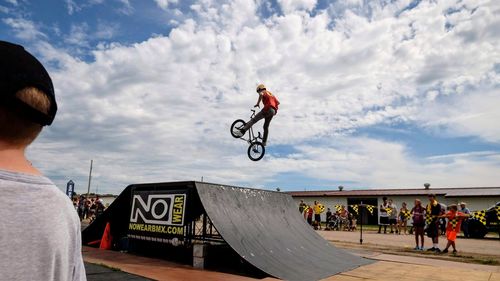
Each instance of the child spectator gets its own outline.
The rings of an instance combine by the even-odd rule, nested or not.
[[[447,218],[448,220],[446,231],[447,242],[447,246],[445,248],[442,252],[447,253],[450,246],[454,247],[453,248],[453,254],[457,253],[455,241],[458,233],[460,232],[461,221],[470,216],[458,211],[457,205],[454,204],[449,206],[449,210],[446,214],[439,216],[442,218]]]
[[[353,215],[355,214],[349,213],[349,229],[350,231],[354,231],[357,230],[357,224],[356,226],[357,221],[356,217]]]
[[[409,210],[407,209],[407,205],[404,201],[402,204],[402,206],[399,212],[399,216],[398,233],[400,234],[404,231],[405,236],[407,233],[407,225]]]
[[[415,204],[411,211],[412,217],[415,236],[415,240],[416,244],[415,250],[423,250],[424,248],[424,230],[425,222],[424,215],[425,209],[422,207],[420,199],[416,199],[414,204]],[[421,242],[419,247],[419,236]]]

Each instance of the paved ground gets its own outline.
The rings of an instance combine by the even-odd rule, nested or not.
[[[471,239],[459,238],[457,241],[457,250],[461,253],[467,254],[468,253],[495,256],[500,259],[500,241],[497,239]],[[370,245],[378,245],[411,249],[415,247],[414,235],[381,234],[374,232],[363,232],[363,244]],[[338,242],[359,243],[360,236],[360,232],[336,231],[316,231],[326,239],[333,242]],[[443,249],[446,245],[446,241],[445,237],[440,237],[439,243],[440,248]],[[427,247],[432,246],[430,238],[425,237],[424,245]]]
[[[85,268],[88,281],[122,281],[120,280],[129,281],[148,281],[153,279],[150,279],[135,275],[125,272],[109,268],[105,266],[94,264],[89,263],[85,263]]]
[[[365,281],[369,280],[378,281],[396,280],[401,281],[418,281],[422,280],[431,281],[463,280],[468,281],[500,281],[500,267],[445,261],[416,257],[407,257],[391,255],[356,249],[353,253],[378,261],[372,264],[365,266],[324,279],[323,281]],[[161,260],[112,251],[107,251],[84,247],[83,253],[85,261],[89,263],[102,264],[127,272],[156,280],[170,280],[174,281],[195,280],[223,280],[248,281],[257,279],[231,274],[193,269],[192,267]],[[128,278],[138,278],[132,275],[119,279],[89,279],[89,281],[100,280],[145,280],[143,279],[124,279]],[[261,280],[269,281],[278,280],[270,277]]]

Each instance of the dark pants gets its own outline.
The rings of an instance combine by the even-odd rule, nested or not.
[[[468,228],[468,221],[467,219],[463,221],[461,227],[465,237],[467,237],[465,238],[469,237]]]
[[[267,141],[269,125],[273,117],[276,113],[276,111],[272,108],[268,108],[270,109],[264,109],[262,110],[249,121],[246,124],[241,130],[246,131],[251,127],[257,122],[264,118],[265,118],[265,120],[263,128],[264,129],[263,140],[264,144]]]

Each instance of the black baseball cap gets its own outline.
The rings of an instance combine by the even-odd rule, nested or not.
[[[51,78],[44,67],[35,57],[25,50],[23,46],[0,40],[0,103],[24,115],[30,120],[43,126],[50,125],[53,121],[57,111],[57,107],[54,90]],[[48,114],[38,111],[14,96],[18,91],[27,87],[34,87],[42,91],[49,99],[51,104]]]

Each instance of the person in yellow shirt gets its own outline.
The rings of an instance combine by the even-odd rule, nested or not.
[[[315,223],[320,231],[321,229],[321,215],[320,215],[323,210],[322,210],[321,206],[322,206],[319,202],[315,201],[314,200],[314,205],[313,207],[315,215],[314,214],[315,219]]]

